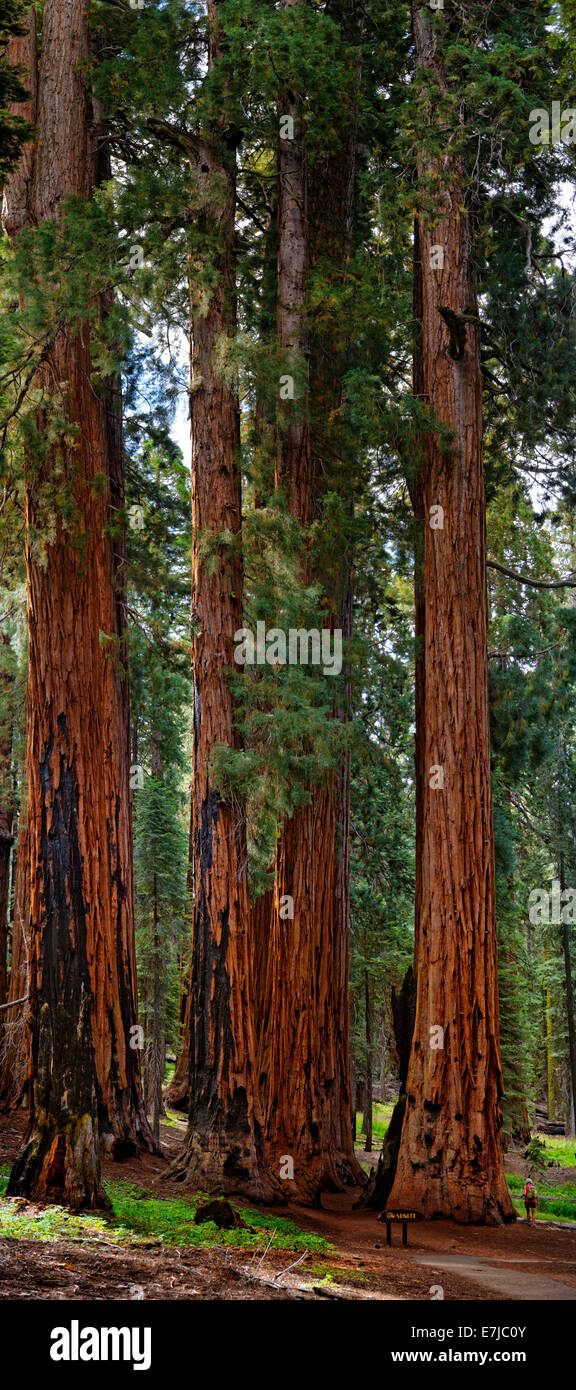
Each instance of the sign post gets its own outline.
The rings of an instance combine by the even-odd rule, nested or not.
[[[386,1223],[387,1243],[388,1247],[392,1245],[392,1222],[402,1222],[402,1243],[404,1247],[408,1244],[407,1237],[408,1223],[422,1220],[423,1218],[420,1213],[408,1210],[400,1211],[387,1211],[378,1218],[381,1220],[385,1219]]]

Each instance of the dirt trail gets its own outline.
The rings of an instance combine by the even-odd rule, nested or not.
[[[504,1228],[461,1227],[451,1222],[422,1223],[409,1228],[408,1248],[401,1247],[400,1228],[393,1227],[393,1247],[386,1247],[386,1230],[373,1211],[353,1210],[354,1195],[325,1198],[322,1209],[299,1208],[275,1209],[271,1215],[287,1215],[302,1228],[323,1235],[336,1247],[337,1255],[325,1265],[337,1282],[331,1287],[320,1287],[322,1261],[315,1255],[277,1282],[292,1257],[271,1248],[264,1259],[231,1249],[168,1250],[155,1242],[137,1250],[56,1242],[0,1241],[0,1299],[179,1299],[188,1300],[358,1298],[429,1301],[441,1287],[445,1300],[483,1301],[576,1299],[576,1228],[563,1229],[540,1224],[530,1229],[522,1220]],[[183,1195],[182,1187],[167,1179],[168,1163],[148,1154],[126,1164],[105,1163],[106,1176],[133,1182],[158,1196]],[[25,1115],[0,1118],[0,1159],[5,1169],[14,1159],[22,1143]],[[175,1153],[180,1139],[180,1127],[163,1126],[166,1154]]]
[[[441,1257],[437,1256],[416,1257],[418,1263],[425,1266],[432,1265],[436,1267],[440,1264],[443,1271],[462,1273],[484,1287],[503,1294],[513,1300],[532,1301],[576,1301],[576,1288],[538,1273],[527,1273],[522,1262],[523,1268],[504,1269],[478,1257],[463,1255],[445,1255]]]
[[[376,1212],[353,1209],[353,1197],[326,1197],[322,1211],[292,1208],[294,1218],[301,1226],[324,1235],[335,1244],[342,1256],[364,1274],[367,1286],[395,1292],[409,1299],[429,1299],[438,1285],[444,1290],[444,1298],[475,1301],[576,1299],[576,1228],[566,1229],[541,1223],[532,1228],[522,1219],[510,1226],[494,1228],[460,1226],[451,1221],[423,1223],[409,1227],[408,1248],[401,1247],[400,1227],[393,1226],[393,1247],[386,1247],[386,1227],[378,1222]]]

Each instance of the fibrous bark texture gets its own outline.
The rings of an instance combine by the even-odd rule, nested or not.
[[[258,951],[266,981],[262,993],[264,1016],[260,1037],[260,1077],[266,1116],[266,1152],[292,1200],[316,1204],[323,1189],[336,1191],[363,1180],[353,1149],[348,1022],[348,850],[349,768],[346,762],[340,777],[330,776],[327,785],[311,788],[309,803],[299,808],[281,830],[275,857],[275,887],[271,902],[269,961]],[[320,487],[315,468],[310,419],[308,276],[312,254],[309,215],[309,174],[302,136],[301,103],[290,91],[279,102],[280,125],[288,116],[292,122],[292,139],[279,139],[278,188],[277,340],[282,353],[282,370],[294,380],[295,396],[280,419],[276,481],[304,535],[319,507]],[[327,399],[326,380],[318,384],[317,412],[330,410],[339,389],[338,364],[331,358]],[[341,227],[346,200],[339,166],[336,190],[338,253],[342,255]],[[329,256],[335,231],[323,221],[322,252]],[[306,558],[300,573],[304,583],[314,578]],[[288,899],[293,903],[293,916],[282,909]]]
[[[258,1094],[252,994],[245,812],[239,801],[220,793],[211,769],[215,745],[238,746],[230,674],[234,666],[234,633],[242,626],[243,568],[239,544],[241,521],[239,401],[237,391],[227,378],[220,359],[226,342],[234,335],[236,320],[235,267],[235,149],[216,127],[198,143],[196,173],[204,195],[197,232],[203,236],[205,257],[216,272],[208,293],[198,284],[191,264],[191,361],[194,390],[191,400],[193,557],[192,582],[194,725],[191,856],[194,891],[192,960],[189,1005],[190,1108],[187,1138],[174,1172],[182,1181],[213,1191],[239,1192],[261,1201],[284,1200],[280,1185],[268,1173],[262,1152],[262,1120]],[[219,56],[218,6],[209,5],[211,63]]]
[[[28,712],[28,816],[30,959],[30,995],[33,1023],[30,1140],[11,1177],[10,1191],[56,1196],[77,1206],[106,1204],[99,1182],[98,1134],[108,1131],[116,1158],[152,1142],[141,1096],[136,1030],[127,690],[122,595],[124,556],[123,542],[106,531],[123,503],[122,450],[119,402],[115,394],[98,391],[92,381],[90,328],[57,326],[36,381],[46,400],[37,420],[41,432],[54,398],[64,407],[71,429],[47,448],[37,468],[30,461],[26,520],[29,539],[44,523],[36,499],[38,488],[51,484],[55,464],[74,505],[73,536],[59,509],[42,565],[30,538],[27,547],[29,651]],[[13,237],[24,226],[60,219],[69,196],[90,197],[104,169],[98,151],[99,124],[89,91],[89,44],[87,18],[82,0],[47,0],[43,15],[41,65],[37,70],[33,17],[27,37],[14,42],[14,61],[24,61],[34,101],[37,136],[5,190],[6,228]]]
[[[418,241],[422,289],[422,390],[434,422],[427,434],[422,490],[425,531],[423,571],[425,614],[424,650],[425,712],[419,920],[417,926],[417,1003],[398,1165],[388,1204],[415,1207],[428,1217],[447,1217],[464,1222],[498,1223],[515,1217],[505,1180],[500,1136],[502,1080],[500,1057],[488,701],[485,506],[482,459],[482,389],[479,324],[473,272],[473,218],[466,201],[462,169],[449,159],[438,172],[438,214],[435,223],[429,213],[419,218]],[[416,8],[413,18],[418,63],[435,67],[439,82],[444,78],[428,9]]]

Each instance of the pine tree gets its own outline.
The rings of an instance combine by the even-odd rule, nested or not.
[[[177,1046],[179,963],[191,911],[187,898],[188,837],[184,823],[186,797],[186,756],[181,733],[189,721],[190,672],[188,557],[190,552],[189,477],[180,454],[165,431],[162,416],[155,415],[154,425],[139,414],[128,392],[130,463],[128,473],[128,584],[131,703],[131,783],[133,790],[136,942],[138,972],[144,1097],[155,1141],[159,1144],[167,1048]]]

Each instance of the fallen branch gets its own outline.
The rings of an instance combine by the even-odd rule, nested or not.
[[[285,1275],[289,1271],[305,1261],[308,1255],[308,1251],[305,1251],[298,1259],[274,1276],[275,1281],[277,1281]]]
[[[28,1001],[29,996],[28,994],[15,1000],[10,1001],[4,1004],[0,1005],[0,1010],[6,1010]]]

